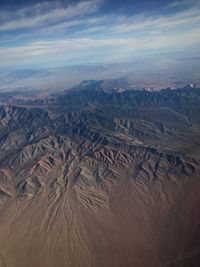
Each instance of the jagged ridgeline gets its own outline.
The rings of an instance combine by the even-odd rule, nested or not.
[[[0,108],[0,267],[135,267],[172,267],[197,267],[200,263],[200,100],[200,89],[188,87],[173,90],[167,89],[155,92],[150,92],[143,90],[129,90],[128,85],[116,89],[116,84],[108,84],[102,81],[85,81],[78,86],[59,95],[54,95],[45,99],[26,98],[3,96]]]

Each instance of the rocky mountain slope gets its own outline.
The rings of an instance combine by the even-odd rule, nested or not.
[[[199,266],[200,262],[200,141],[200,89],[187,87],[175,90],[163,90],[159,92],[150,92],[139,90],[127,90],[122,92],[109,90],[105,90],[99,82],[86,82],[78,88],[40,101],[17,99],[3,103],[0,109],[0,267],[7,267],[147,267],[174,267]]]

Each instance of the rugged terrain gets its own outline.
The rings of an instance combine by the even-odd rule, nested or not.
[[[113,90],[105,88],[106,84],[101,81],[85,81],[79,86],[62,94],[39,100],[18,98],[6,98],[0,107],[0,267],[150,267],[196,267],[200,265],[200,98],[200,89],[187,87],[174,90],[166,89],[155,93],[142,90]]]

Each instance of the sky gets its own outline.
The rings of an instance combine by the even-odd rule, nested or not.
[[[24,68],[41,68],[54,67],[83,64],[109,64],[113,63],[142,61],[144,58],[155,59],[161,64],[165,64],[166,60],[176,63],[183,58],[187,59],[190,64],[197,61],[198,55],[200,51],[200,0],[151,0],[75,0],[63,1],[13,0],[0,0],[0,70],[6,70]]]

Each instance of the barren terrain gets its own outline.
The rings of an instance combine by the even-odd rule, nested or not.
[[[0,108],[0,267],[189,267],[200,267],[200,112],[200,89],[185,88],[174,90],[165,90],[158,92],[133,91],[117,92],[106,92],[97,84],[87,84],[80,91],[76,89],[43,101],[6,100]]]

